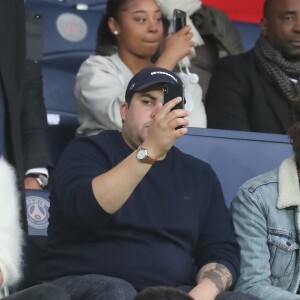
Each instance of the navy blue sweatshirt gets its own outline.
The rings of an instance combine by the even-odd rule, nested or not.
[[[211,262],[221,263],[230,270],[235,281],[239,268],[239,249],[234,237],[234,231],[230,215],[224,201],[219,181],[209,165],[194,157],[183,153],[175,147],[171,148],[164,160],[155,163],[120,210],[113,214],[109,214],[103,210],[94,197],[91,184],[93,178],[111,169],[134,151],[125,144],[121,134],[116,131],[104,131],[96,136],[77,139],[70,144],[63,154],[54,172],[54,178],[51,190],[50,222],[48,232],[48,243],[46,255],[38,269],[40,280],[50,280],[67,275],[100,274],[121,278],[129,282],[138,290],[148,286],[159,285],[175,286],[184,285],[195,285],[197,271],[204,265]],[[121,183],[115,182],[116,190]]]

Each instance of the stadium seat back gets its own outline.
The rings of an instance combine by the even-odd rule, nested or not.
[[[30,0],[26,0],[26,9],[40,14],[43,19],[43,48],[44,58],[50,55],[67,53],[82,52],[94,53],[96,45],[96,35],[99,22],[105,10],[105,5],[96,10],[86,9],[88,10],[82,10],[76,9],[76,6],[70,6],[62,2],[54,1]]]
[[[48,130],[50,138],[51,152],[54,163],[55,166],[64,148],[70,140],[74,138],[76,130],[79,125],[76,107],[76,102],[73,91],[74,87],[76,74],[80,64],[83,59],[81,55],[74,54],[74,55],[67,54],[64,63],[62,63],[64,59],[62,55],[45,60],[42,63],[42,67],[44,86],[44,96],[48,122]]]
[[[293,153],[291,144],[289,138],[285,135],[259,133],[212,129],[190,128],[188,134],[177,140],[176,145],[183,151],[201,159],[210,164],[215,171],[221,183],[226,203],[229,206],[239,187],[247,180],[253,177],[278,167],[281,161]]]
[[[259,36],[260,32],[260,28],[259,24],[250,23],[246,22],[235,21],[233,22],[240,35],[243,46],[246,51],[254,47],[256,41]]]

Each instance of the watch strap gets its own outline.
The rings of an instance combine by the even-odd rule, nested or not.
[[[156,160],[152,158],[148,155],[143,161],[145,163],[153,165],[156,161]]]
[[[148,153],[147,149],[140,147],[139,147],[137,151],[138,151],[138,154],[141,150],[142,151],[147,155],[143,158],[139,158],[137,154],[137,156],[138,160],[143,163],[146,163],[152,165],[156,162],[156,160],[149,156]]]

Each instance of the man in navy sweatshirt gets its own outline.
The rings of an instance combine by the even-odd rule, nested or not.
[[[187,292],[196,300],[205,299],[256,299],[249,296],[226,291],[234,284],[239,272],[239,248],[234,237],[234,231],[231,219],[225,204],[220,184],[214,172],[209,165],[189,155],[183,153],[173,146],[176,140],[188,132],[188,112],[184,109],[171,109],[183,100],[179,96],[163,105],[163,84],[182,84],[180,78],[174,73],[162,68],[148,67],[136,74],[129,83],[126,93],[126,101],[121,104],[120,111],[123,122],[122,132],[114,131],[105,131],[95,136],[79,138],[73,141],[64,152],[55,170],[51,190],[50,222],[48,231],[49,239],[46,256],[38,269],[41,281],[49,281],[64,288],[75,300],[129,300],[133,299],[137,292],[146,287],[159,285],[177,287]]]

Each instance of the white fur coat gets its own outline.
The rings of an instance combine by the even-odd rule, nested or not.
[[[20,222],[19,203],[19,194],[16,187],[16,179],[13,168],[0,156],[0,266],[3,276],[3,283],[0,287],[0,299],[3,295],[3,287],[12,285],[16,283],[20,277],[21,273],[21,269],[22,233]]]

